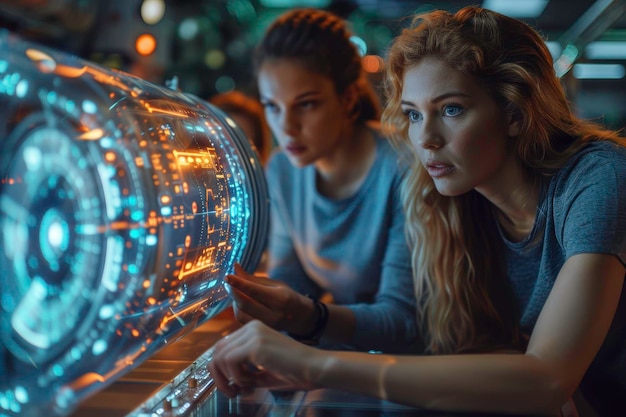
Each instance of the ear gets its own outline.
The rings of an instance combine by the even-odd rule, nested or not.
[[[356,118],[358,109],[359,94],[359,90],[358,83],[355,82],[348,86],[342,95],[342,100],[345,111],[346,109],[346,114],[352,118]]]
[[[508,115],[508,137],[516,137],[520,134],[521,130],[522,120],[522,115],[518,112]]]

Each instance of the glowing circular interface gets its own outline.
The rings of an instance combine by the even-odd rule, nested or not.
[[[14,311],[10,319],[2,322],[2,338],[12,352],[26,359],[41,363],[52,357],[74,340],[90,306],[90,296],[99,285],[101,270],[101,252],[104,238],[91,225],[103,223],[99,182],[84,155],[79,143],[66,134],[62,128],[42,125],[34,130],[32,124],[40,120],[36,115],[23,120],[24,127],[13,130],[14,136],[3,143],[12,145],[12,149],[2,148],[2,153],[11,153],[10,164],[3,168],[2,177],[11,179],[10,184],[4,186],[0,201],[0,268],[14,278],[7,281],[2,300],[4,310]],[[89,229],[93,231],[88,233],[80,232]]]
[[[222,280],[238,263],[251,273],[256,268],[265,248],[269,222],[269,199],[262,167],[244,134],[220,111],[202,100],[63,54],[26,43],[0,34],[0,111],[0,416],[67,415],[85,397],[109,384],[194,327],[219,313],[230,301]]]

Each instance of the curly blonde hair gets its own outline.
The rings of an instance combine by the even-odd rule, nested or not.
[[[417,15],[395,40],[388,52],[386,74],[386,106],[382,115],[382,120],[396,146],[409,156],[410,171],[404,184],[403,197],[407,220],[407,233],[412,245],[412,262],[418,308],[418,317],[427,338],[427,349],[434,353],[450,353],[507,348],[523,349],[525,337],[519,331],[517,311],[511,295],[501,250],[492,205],[476,191],[453,197],[442,196],[437,191],[431,178],[420,163],[408,142],[408,122],[400,107],[404,73],[426,56],[435,57],[452,68],[474,77],[505,110],[506,114],[519,120],[522,132],[514,140],[514,152],[527,170],[528,177],[539,185],[558,169],[575,153],[592,140],[609,140],[624,143],[617,133],[577,118],[570,108],[560,81],[555,73],[551,56],[540,34],[525,23],[479,7],[466,7],[454,14],[440,10]]]

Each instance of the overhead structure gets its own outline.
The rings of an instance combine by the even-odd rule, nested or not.
[[[555,60],[554,64],[555,70],[559,76],[564,76],[581,56],[583,51],[586,46],[597,39],[626,14],[626,1],[622,0],[597,0],[580,16],[574,24],[563,33],[559,39],[562,51],[559,57]]]

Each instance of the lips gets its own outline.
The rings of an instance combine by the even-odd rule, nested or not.
[[[438,178],[443,177],[450,174],[456,170],[454,166],[443,162],[437,161],[428,161],[426,164],[426,168],[429,174],[433,178]]]
[[[298,155],[302,153],[306,150],[306,147],[304,146],[299,145],[295,144],[289,144],[284,147],[284,148],[287,152],[293,155]]]

